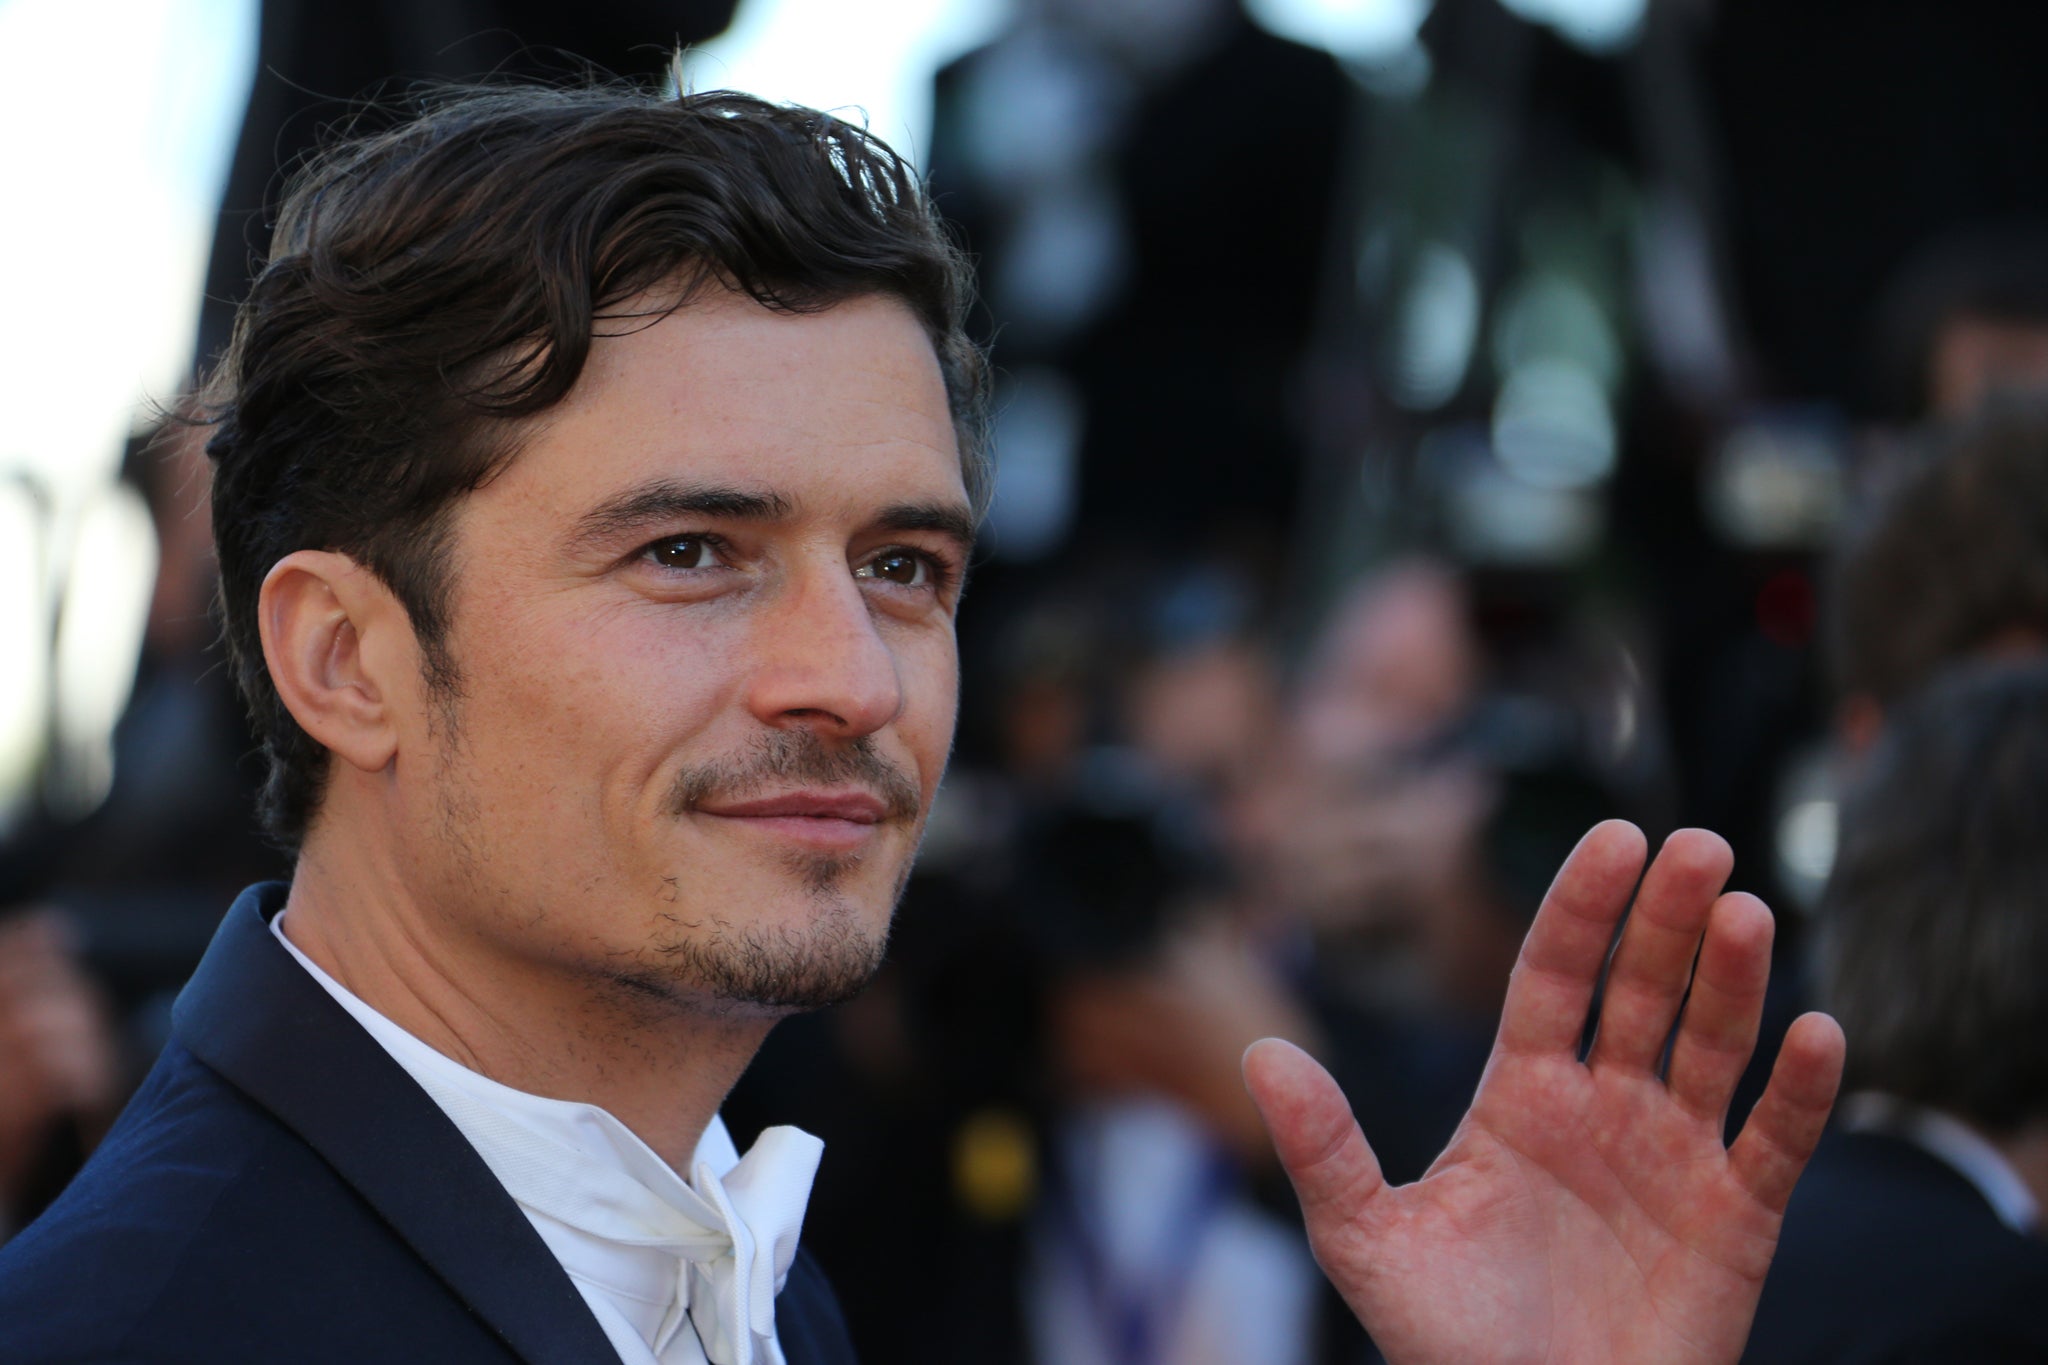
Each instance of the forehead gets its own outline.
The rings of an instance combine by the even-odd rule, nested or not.
[[[825,515],[908,501],[966,503],[960,458],[940,366],[923,327],[904,304],[882,296],[861,297],[809,315],[773,312],[743,295],[716,290],[649,324],[628,317],[601,324],[583,374],[569,396],[542,419],[516,459],[474,499],[506,509],[557,516],[574,515],[630,486],[661,480],[754,489],[789,503],[800,515]]]

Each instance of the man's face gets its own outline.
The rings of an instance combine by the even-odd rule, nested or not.
[[[1930,361],[1931,408],[1937,417],[1963,417],[1979,407],[1990,393],[2000,390],[2040,391],[2048,386],[2048,328],[2024,322],[2011,322],[1965,314],[1950,318],[1936,336]]]
[[[845,998],[873,973],[951,743],[957,676],[954,619],[971,526],[946,395],[931,344],[910,311],[891,299],[862,298],[807,317],[773,313],[745,298],[717,291],[647,328],[597,340],[576,391],[543,419],[507,470],[458,504],[453,531],[450,649],[460,688],[446,719],[424,695],[402,721],[421,766],[400,774],[408,876],[453,939],[533,968],[556,969],[649,1007],[786,1010]]]

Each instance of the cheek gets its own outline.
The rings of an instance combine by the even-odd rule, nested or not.
[[[958,659],[950,633],[941,641],[927,641],[898,655],[906,703],[902,728],[904,740],[914,753],[928,797],[943,773],[953,740],[958,704]]]
[[[501,765],[527,770],[528,776],[565,795],[579,787],[624,788],[627,800],[656,776],[680,745],[714,721],[729,694],[732,643],[714,629],[680,634],[667,619],[633,611],[570,612],[523,619],[518,630],[478,642],[486,652],[472,676],[465,670],[465,713],[477,717],[471,742],[496,749]]]

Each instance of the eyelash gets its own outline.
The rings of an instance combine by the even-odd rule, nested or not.
[[[871,568],[883,560],[902,555],[921,563],[929,579],[922,585],[894,584],[915,591],[931,591],[943,596],[951,591],[958,582],[959,573],[957,565],[948,557],[931,551],[909,546],[887,546],[873,553],[856,567],[856,571]],[[886,583],[893,580],[877,579]]]
[[[905,556],[921,562],[930,579],[923,585],[901,585],[916,591],[930,590],[942,596],[957,586],[960,576],[959,567],[951,557],[934,551],[911,546],[898,545],[884,547],[872,553],[856,567],[856,573],[892,556]],[[722,558],[730,546],[724,538],[712,533],[691,533],[664,537],[648,543],[637,553],[637,557],[663,568],[685,573],[705,572],[709,568],[678,568],[660,563],[658,555],[665,549],[687,543],[699,544],[710,550],[715,557]]]

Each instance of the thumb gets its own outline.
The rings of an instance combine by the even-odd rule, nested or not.
[[[1312,1237],[1329,1236],[1367,1216],[1369,1205],[1386,1186],[1376,1158],[1363,1135],[1340,1088],[1326,1070],[1303,1050],[1281,1039],[1267,1038],[1253,1044],[1243,1056],[1243,1077],[1299,1199]]]

